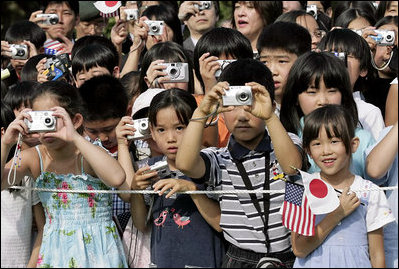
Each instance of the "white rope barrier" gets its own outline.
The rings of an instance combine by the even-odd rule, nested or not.
[[[58,189],[54,189],[40,188],[20,186],[13,186],[9,189],[22,189],[36,191],[47,192],[51,192],[74,193],[121,193],[142,194],[158,194],[160,191],[148,190],[80,190]],[[193,194],[229,194],[262,193],[285,193],[285,190],[210,190],[205,190],[201,191],[197,190],[198,191],[188,191],[180,192],[178,193]],[[366,189],[356,190],[351,190],[354,192],[374,191],[395,190],[399,189],[396,185],[392,187],[382,187]]]

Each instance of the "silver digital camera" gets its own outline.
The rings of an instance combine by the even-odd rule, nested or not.
[[[162,35],[163,33],[164,27],[164,23],[163,21],[149,20],[145,20],[147,21],[143,21],[149,26],[149,30],[148,35]]]
[[[317,5],[307,5],[306,8],[306,13],[314,17],[316,21],[317,19]]]
[[[377,45],[389,46],[394,45],[395,39],[395,32],[390,30],[375,30],[373,31],[379,35],[375,36],[371,35],[369,36],[374,39],[376,41]]]
[[[142,118],[133,121],[133,125],[129,124],[125,124],[127,125],[135,128],[136,130],[135,134],[133,135],[128,135],[127,138],[129,140],[146,139],[151,137],[150,129],[149,127],[148,118]]]
[[[210,9],[212,5],[212,1],[200,1],[201,3],[201,5],[195,4],[193,5],[196,7],[201,11],[201,10]]]
[[[28,58],[28,49],[27,45],[19,44],[10,44],[11,54],[11,58],[14,59],[19,59],[24,60]]]
[[[53,116],[53,111],[29,111],[28,113],[31,115],[32,121],[29,121],[29,120],[25,118],[24,120],[28,128],[29,133],[46,132],[51,132],[56,131],[56,127],[57,123],[56,117]]]
[[[149,173],[154,171],[158,171],[157,172],[160,179],[168,177],[171,173],[167,162],[166,160],[162,161],[159,161],[154,164],[151,167],[150,165],[150,170],[145,171],[144,173]]]
[[[188,63],[162,63],[158,65],[162,65],[167,67],[163,71],[168,74],[166,75],[171,78],[169,79],[171,80],[163,81],[164,83],[169,82],[188,82],[189,80],[189,75],[188,71],[189,71],[188,67]]]
[[[221,66],[220,69],[219,69],[215,72],[215,76],[216,78],[220,77],[221,74],[226,67],[231,63],[237,60],[234,59],[232,60],[217,60],[217,61],[220,65]]]
[[[252,91],[250,86],[231,86],[230,85],[229,90],[225,91],[225,95],[222,96],[223,107],[224,106],[234,106],[251,105],[252,103]]]
[[[138,18],[138,9],[125,9],[126,16],[126,20],[128,21],[133,20],[137,20]]]
[[[57,14],[38,14],[37,17],[40,18],[44,18],[46,19],[41,22],[43,24],[50,25],[54,25],[58,23],[59,22],[59,18]]]

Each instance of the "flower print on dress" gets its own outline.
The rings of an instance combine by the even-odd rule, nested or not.
[[[54,193],[52,196],[54,200],[57,204],[53,204],[53,207],[58,208],[58,209],[62,207],[65,209],[69,208],[70,201],[68,198],[68,194],[65,192],[57,192],[59,193]],[[71,185],[64,181],[57,182],[57,190],[58,189],[68,190],[72,189]],[[61,183],[61,187],[58,187],[60,184]]]
[[[82,193],[77,196],[80,198],[84,198],[86,199],[92,214],[92,218],[95,218],[96,208],[97,203],[101,200],[100,199],[99,194],[95,195],[97,194],[93,192],[94,193]],[[91,184],[90,184],[88,185],[87,186],[87,190],[95,190]]]

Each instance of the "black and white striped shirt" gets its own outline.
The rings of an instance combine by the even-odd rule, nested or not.
[[[265,152],[271,149],[270,158],[270,190],[285,190],[285,182],[281,180],[273,180],[274,172],[281,173],[281,169],[277,161],[271,144],[266,135],[255,150],[251,151],[235,141],[233,136],[231,136],[228,147],[222,148],[206,148],[201,151],[201,155],[205,162],[207,170],[204,178],[210,186],[210,189],[221,190],[246,190],[245,185],[235,164],[232,159],[233,158],[241,161],[248,175],[254,190],[263,190],[265,175]],[[240,248],[254,251],[258,253],[266,253],[265,236],[263,232],[264,224],[249,195],[250,194],[223,194],[218,197],[221,208],[221,216],[220,225],[223,230],[226,240],[232,244]],[[284,199],[284,193],[270,193],[270,204],[267,229],[270,242],[270,253],[289,251],[291,247],[290,240],[290,231],[282,225],[281,217],[279,211]],[[256,195],[263,213],[264,206],[263,197],[263,193],[257,193]],[[301,148],[301,142],[297,136],[293,134],[289,134],[294,143]]]

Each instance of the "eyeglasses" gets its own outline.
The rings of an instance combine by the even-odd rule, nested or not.
[[[320,39],[324,37],[326,34],[327,33],[323,30],[316,30],[312,33],[310,33],[311,35],[315,37]]]

